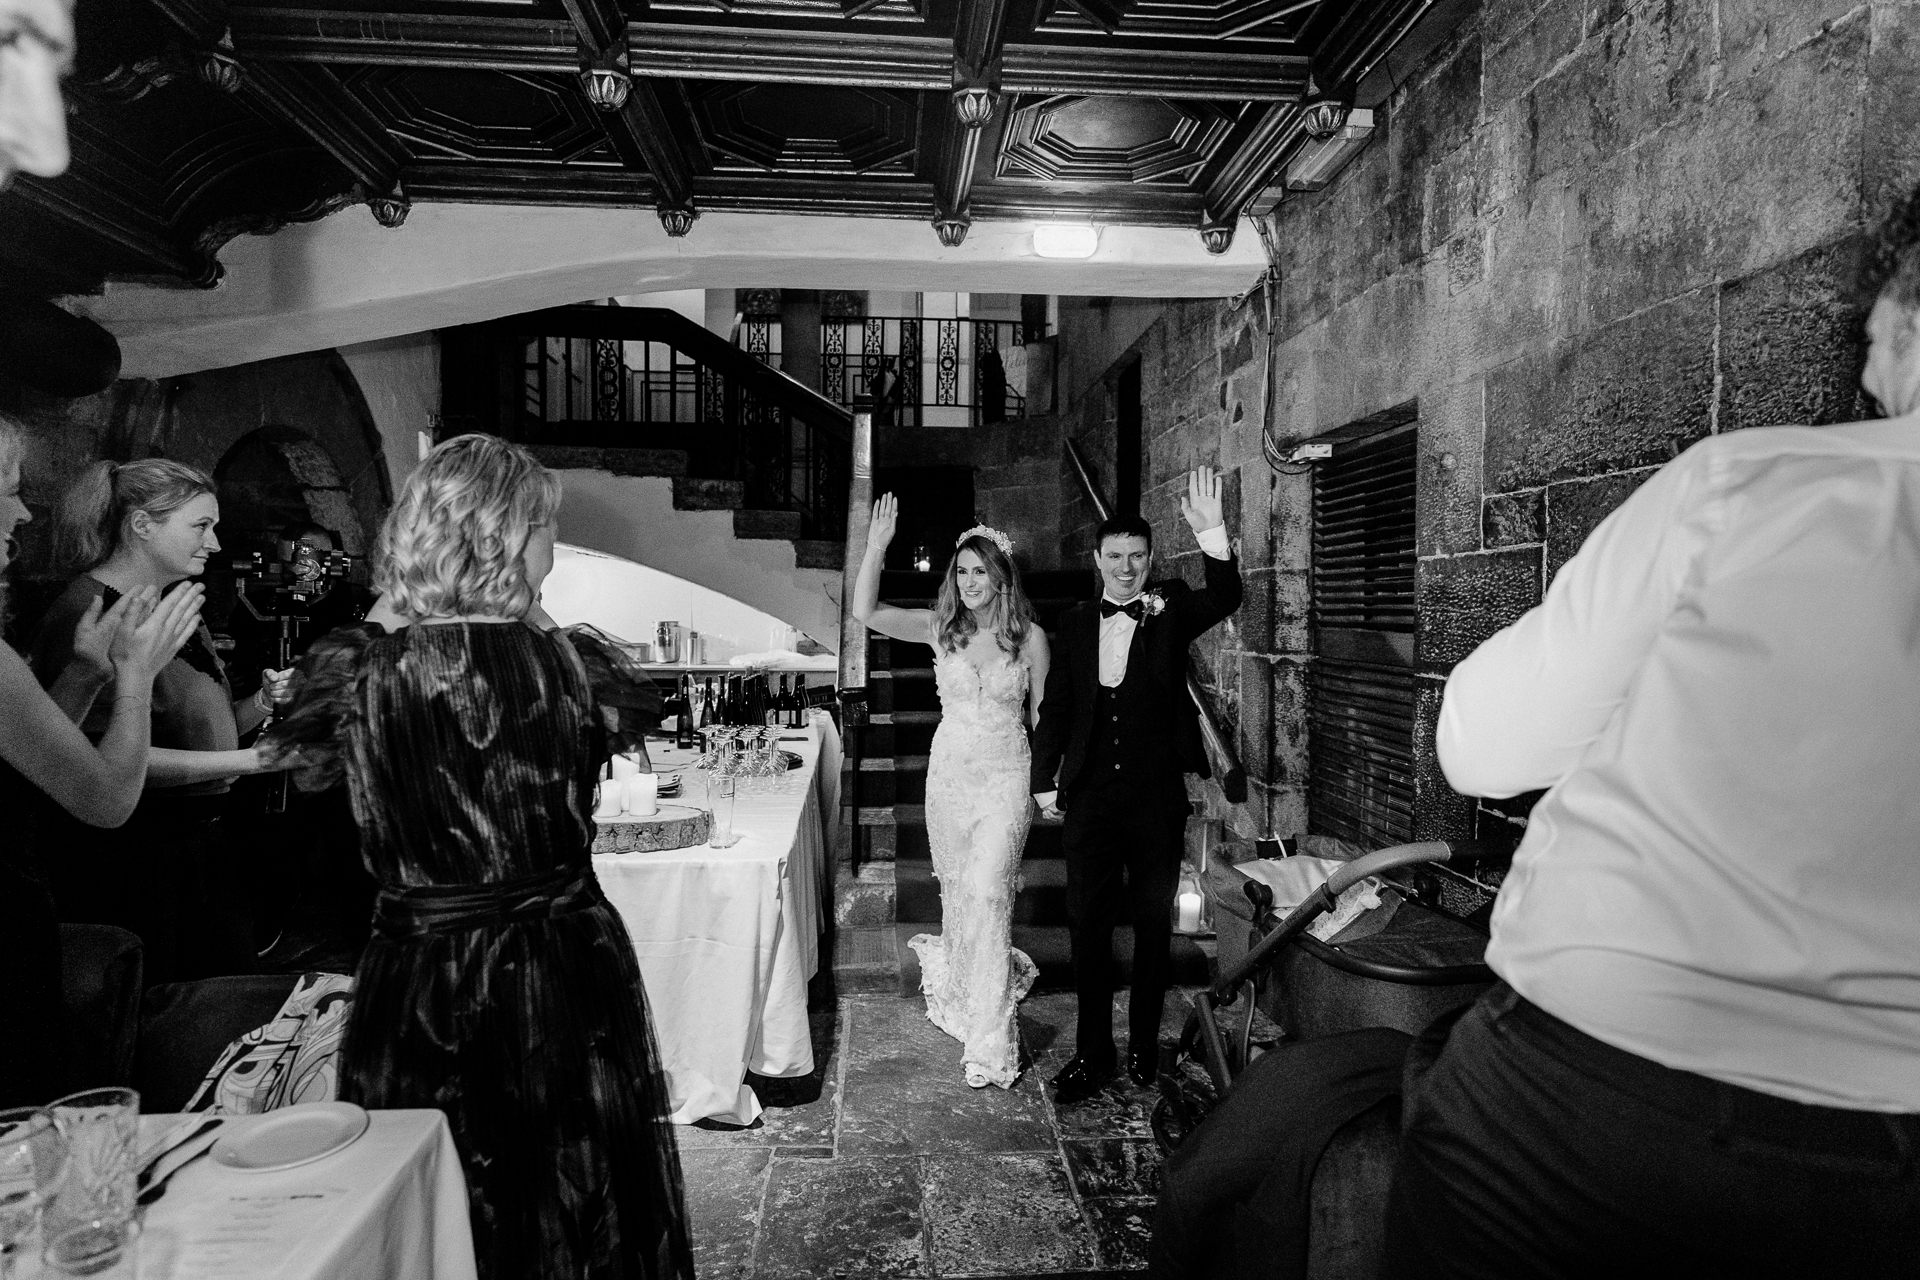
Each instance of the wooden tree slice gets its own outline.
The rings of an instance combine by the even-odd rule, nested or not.
[[[643,818],[629,817],[596,820],[598,831],[592,847],[592,853],[647,852],[685,848],[705,844],[711,836],[711,814],[704,810],[680,805],[661,803],[655,815]]]

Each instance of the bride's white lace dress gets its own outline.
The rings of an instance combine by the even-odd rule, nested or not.
[[[963,1061],[1000,1087],[1011,1087],[1020,1072],[1015,1006],[1033,984],[1037,970],[1028,956],[1010,946],[1011,909],[1020,885],[1020,860],[1031,819],[1029,783],[1030,752],[1023,714],[1028,684],[1028,669],[994,652],[980,669],[959,652],[941,653],[937,647],[934,666],[943,715],[930,750],[925,811],[934,872],[941,884],[942,934],[914,936],[909,943],[919,954],[929,1019],[964,1044]]]

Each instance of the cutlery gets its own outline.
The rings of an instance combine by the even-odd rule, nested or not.
[[[171,1180],[187,1167],[209,1154],[216,1144],[210,1143],[199,1151],[177,1165],[162,1178],[140,1192],[136,1199],[136,1207],[144,1208],[154,1203],[163,1196]]]
[[[145,1190],[160,1162],[168,1155],[207,1133],[219,1127],[223,1122],[219,1117],[205,1121],[184,1137],[174,1140],[184,1125],[177,1128],[162,1139],[163,1146],[161,1150],[146,1161],[137,1178],[137,1188]]]
[[[193,1114],[173,1125],[161,1136],[147,1145],[134,1162],[143,1168],[167,1150],[176,1146],[188,1133],[204,1123],[204,1114]]]

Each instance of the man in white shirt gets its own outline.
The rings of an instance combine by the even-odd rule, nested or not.
[[[1466,794],[1503,797],[1545,787],[1494,909],[1487,960],[1504,981],[1454,1026],[1439,1060],[1408,1096],[1407,1136],[1389,1213],[1389,1275],[1920,1275],[1920,564],[1920,208],[1907,209],[1883,242],[1864,384],[1893,418],[1835,427],[1753,429],[1702,441],[1646,482],[1594,532],[1535,609],[1481,646],[1448,679],[1436,747],[1449,783]]]
[[[1185,684],[1189,643],[1238,609],[1243,591],[1223,521],[1220,478],[1205,466],[1191,474],[1181,509],[1201,548],[1205,586],[1196,590],[1179,581],[1148,585],[1153,553],[1152,528],[1139,516],[1116,516],[1098,527],[1093,560],[1104,586],[1104,600],[1076,605],[1063,614],[1033,738],[1031,787],[1043,812],[1066,815],[1062,834],[1078,1008],[1076,1055],[1052,1081],[1061,1102],[1072,1102],[1097,1090],[1114,1071],[1112,934],[1122,917],[1132,924],[1134,947],[1129,1012],[1128,1074],[1144,1087],[1157,1076],[1157,1042],[1170,948],[1172,907],[1188,812],[1184,773],[1208,774],[1195,708]]]

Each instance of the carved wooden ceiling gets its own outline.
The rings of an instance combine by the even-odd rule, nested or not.
[[[1311,131],[1321,131],[1435,0],[395,0],[79,0],[80,61],[69,85],[74,166],[60,179],[21,178],[0,199],[0,286],[43,296],[93,291],[108,277],[206,286],[219,276],[215,253],[228,239],[365,202],[384,224],[400,225],[415,200],[652,207],[672,235],[696,235],[703,209],[919,217],[947,244],[959,244],[973,218],[1057,218],[1190,226],[1217,252],[1227,248],[1237,218]]]

